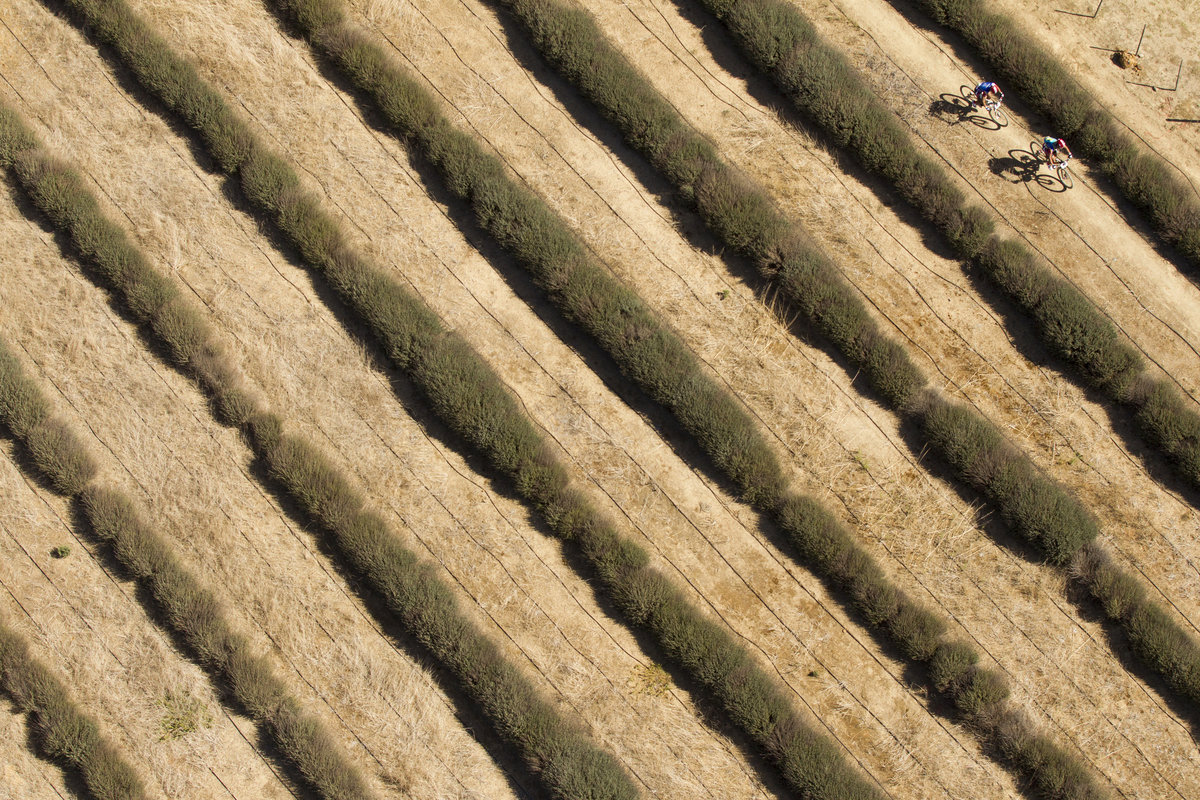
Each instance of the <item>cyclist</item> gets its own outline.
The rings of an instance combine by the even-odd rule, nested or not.
[[[1064,162],[1074,156],[1064,139],[1056,137],[1049,136],[1044,138],[1042,151],[1048,162],[1049,166],[1053,167],[1058,163]],[[1065,151],[1066,155],[1066,159],[1062,158],[1060,154]]]
[[[980,83],[975,89],[975,99],[971,101],[972,108],[983,106],[986,100],[990,98],[999,102],[1003,100],[1004,95],[996,83],[984,81]]]

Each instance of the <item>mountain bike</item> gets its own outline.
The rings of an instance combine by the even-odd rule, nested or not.
[[[989,97],[984,100],[984,107],[991,119],[1000,127],[1006,127],[1009,123],[1009,119],[1005,111],[1002,106],[1002,99],[994,99]]]
[[[1049,164],[1050,168],[1055,171],[1058,179],[1064,186],[1065,188],[1069,189],[1073,187],[1073,176],[1068,164],[1072,157],[1068,155],[1067,159],[1055,162]]]
[[[1060,181],[1065,189],[1069,189],[1073,187],[1073,175],[1068,165],[1072,157],[1068,155],[1067,159],[1054,162],[1046,161],[1048,167],[1055,173],[1055,177]],[[1037,164],[1041,164],[1044,151],[1042,142],[1034,141],[1030,145],[1030,150]]]
[[[1006,112],[1002,106],[1002,100],[993,99],[989,95],[984,102],[982,108],[998,127],[1005,127],[1010,123]],[[968,111],[978,109],[974,88],[963,84],[960,88],[960,95],[966,102],[968,106]]]

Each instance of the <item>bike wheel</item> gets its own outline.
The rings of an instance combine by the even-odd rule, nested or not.
[[[1073,187],[1073,177],[1070,168],[1065,165],[1057,169],[1057,174],[1059,179],[1067,190]]]
[[[1029,150],[1035,162],[1036,163],[1040,164],[1042,160],[1042,155],[1043,147],[1041,142],[1035,140],[1030,142]]]
[[[998,105],[992,105],[994,106],[989,106],[988,111],[990,118],[1000,127],[1006,127],[1009,123],[1008,117],[1002,106]]]
[[[960,95],[964,101],[966,101],[968,105],[972,103],[975,97],[974,87],[971,87],[963,84],[960,88]]]

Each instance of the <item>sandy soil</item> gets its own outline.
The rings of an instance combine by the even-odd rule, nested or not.
[[[804,487],[838,507],[905,588],[946,610],[1012,679],[1018,699],[1064,741],[1071,742],[1127,797],[1196,796],[1200,780],[1187,721],[1110,646],[1108,630],[1064,595],[1062,577],[1036,563],[977,503],[924,464],[889,414],[860,392],[851,374],[760,302],[746,265],[724,260],[640,161],[543,69],[490,6],[470,1],[414,4],[360,1],[361,21],[384,33],[456,114],[571,222],[597,254],[656,307],[761,420]],[[19,0],[0,48],[5,98],[35,122],[44,138],[83,167],[145,250],[190,287],[236,344],[245,369],[289,420],[353,473],[412,545],[442,564],[469,607],[551,695],[582,716],[654,796],[756,797],[779,788],[723,731],[703,725],[683,686],[658,696],[643,687],[654,657],[613,620],[519,505],[465,460],[334,304],[235,204],[194,153],[73,30],[30,0]],[[1018,788],[806,571],[781,552],[755,515],[732,499],[658,411],[621,394],[613,367],[542,307],[524,281],[481,257],[494,251],[437,189],[429,190],[399,144],[370,126],[353,99],[254,2],[198,3],[136,3],[242,107],[344,215],[360,244],[404,279],[487,356],[590,487],[709,608],[749,642],[861,765],[898,797],[1012,797]],[[190,384],[160,364],[43,231],[5,203],[4,234],[21,239],[20,268],[2,278],[0,334],[24,347],[30,370],[57,385],[61,402],[104,451],[106,473],[143,497],[200,573],[227,590],[241,624],[271,653],[308,706],[322,714],[385,794],[494,797],[521,792],[519,772],[500,770],[463,727],[461,711],[411,653],[396,647],[327,556],[256,478],[237,436],[216,425]],[[749,73],[709,21],[660,2],[593,3],[588,7],[686,115],[810,226],[941,385],[996,418],[1045,467],[1101,512],[1106,534],[1193,621],[1196,617],[1195,520],[1187,497],[1128,436],[1127,426],[1064,379],[1022,332],[1010,334],[986,290],[925,242],[887,195],[777,114],[778,97]],[[912,81],[889,99],[1006,218],[1090,293],[1155,361],[1193,390],[1190,314],[1196,295],[1103,198],[1079,189],[1059,196],[988,165],[1032,136],[1017,119],[1002,135],[928,114],[931,101],[968,80],[925,36],[870,38],[869,20],[896,13],[867,1],[806,9],[880,79],[903,68]],[[15,771],[57,781],[52,767],[4,754]],[[71,626],[35,614],[53,648]],[[197,686],[211,693],[202,674],[167,651]],[[130,735],[131,753],[163,748]],[[9,538],[36,550],[22,523]],[[135,676],[120,691],[147,691]],[[161,634],[142,618],[143,637]],[[89,591],[111,591],[95,576]]]

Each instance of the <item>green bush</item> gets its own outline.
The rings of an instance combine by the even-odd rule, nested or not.
[[[16,156],[23,151],[36,145],[35,137],[16,113],[9,108],[0,108],[0,170],[5,170],[11,166]]]
[[[270,0],[275,6],[289,15],[306,35],[313,35],[327,29],[336,27],[344,21],[345,14],[341,0]]]
[[[953,695],[956,706],[968,719],[983,716],[997,708],[1009,697],[1010,691],[1006,681],[998,672],[974,667],[956,682]]]
[[[287,161],[266,146],[256,142],[239,172],[243,192],[253,205],[274,215],[281,210],[284,198],[291,196],[301,188],[300,179]]]
[[[1091,543],[1079,551],[1072,565],[1072,570],[1101,604],[1106,614],[1114,620],[1125,621],[1146,601],[1146,589],[1140,580],[1122,570],[1112,562],[1111,556],[1097,544]]]
[[[81,491],[97,472],[96,464],[82,443],[62,420],[51,415],[49,403],[36,384],[25,375],[18,360],[4,343],[0,341],[0,421],[27,449],[34,463],[45,478],[59,491],[70,497]]]
[[[67,0],[67,5],[97,39],[113,47],[142,84],[160,99],[168,109],[181,116],[187,125],[196,130],[220,169],[227,173],[235,172],[249,154],[252,135],[246,126],[231,110],[218,93],[202,80],[191,63],[175,54],[166,42],[132,11],[124,0]]]
[[[901,594],[896,612],[887,623],[891,638],[908,657],[920,662],[925,662],[932,658],[943,635],[948,627],[944,618]]]
[[[739,252],[760,254],[787,231],[788,222],[775,207],[769,197],[759,189],[757,185],[727,164],[708,165],[700,174],[694,188],[696,202],[709,228]]]
[[[969,679],[979,659],[979,654],[972,646],[964,642],[956,640],[940,643],[929,662],[930,676],[935,687],[940,691],[948,692],[954,697],[957,693],[957,688]]]
[[[12,433],[16,438],[24,440],[32,430],[40,426],[50,417],[51,409],[48,402],[35,383],[25,375],[19,361],[4,343],[0,341],[0,420]]]
[[[1173,385],[1163,380],[1153,382],[1137,410],[1135,420],[1144,437],[1151,443],[1167,453],[1179,473],[1194,483],[1200,483],[1200,419],[1189,404]]]
[[[58,491],[69,498],[78,494],[95,475],[98,469],[96,464],[79,439],[63,420],[52,417],[31,428],[24,436],[24,442],[38,468]]]
[[[1005,520],[1054,564],[1063,565],[1082,547],[1098,535],[1096,523],[1086,509],[1055,482],[1037,470],[1029,459],[1008,443],[994,425],[967,406],[941,401],[931,404],[922,417],[923,430],[932,447],[948,460],[960,478],[973,484],[998,506]]]
[[[301,715],[292,704],[284,704],[267,720],[274,738],[285,752],[295,753],[305,779],[325,797],[348,798],[363,796],[366,792],[361,776],[337,756],[339,745],[325,727],[314,717]]]
[[[1127,622],[1125,627],[1135,650],[1141,658],[1166,679],[1169,685],[1195,705],[1200,705],[1200,648],[1163,607],[1156,603],[1143,601],[1127,612]]]
[[[1018,241],[991,237],[976,261],[989,279],[1013,299],[1024,312],[1031,313],[1040,306],[1043,300],[1057,284],[1057,279],[1053,277],[1048,266],[1041,257]]]
[[[1045,340],[1055,353],[1078,368],[1089,384],[1107,390],[1112,384],[1129,380],[1127,374],[1140,372],[1143,367],[1140,354],[1120,341],[1114,328],[1089,299],[1065,281],[1051,285],[1034,313]]]

